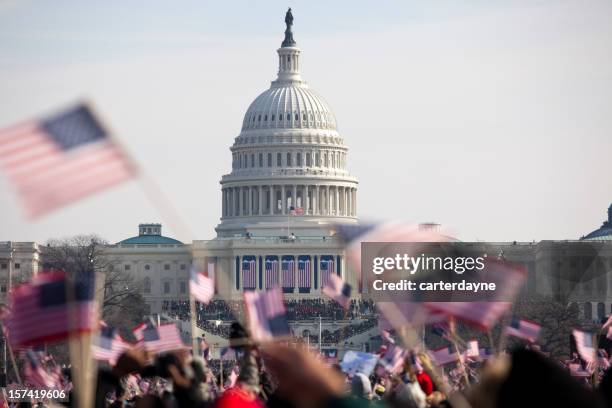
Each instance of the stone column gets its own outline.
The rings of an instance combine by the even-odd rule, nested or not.
[[[304,209],[306,216],[309,212],[310,208],[309,197],[310,199],[309,191],[309,187],[308,185],[304,185],[303,188],[302,198],[305,203],[304,202],[305,211]]]
[[[263,213],[263,186],[261,185],[259,185],[258,190],[258,215],[260,215],[260,217]]]
[[[285,186],[283,185],[281,185],[281,214],[283,214],[283,216],[286,212],[286,203],[285,190]]]
[[[232,216],[236,216],[237,214],[237,204],[238,206],[237,199],[237,189],[238,188],[234,187],[232,189]]]
[[[238,204],[237,215],[239,216],[243,215],[243,204],[242,187],[238,187],[237,189],[238,195]]]
[[[238,275],[240,284],[239,285],[239,291],[242,292],[243,290],[244,280],[243,282],[242,270],[243,264],[242,266],[243,261],[243,257],[241,254],[239,257],[239,263],[238,268],[239,266]]]
[[[354,216],[357,216],[357,200],[356,195],[357,189],[355,188],[353,188],[353,212]]]
[[[310,268],[311,272],[310,283],[310,290],[312,293],[313,289],[314,283],[315,270],[315,266],[313,262],[313,256],[311,255],[309,256],[310,262]],[[318,285],[320,289],[320,280],[318,281],[319,285]]]
[[[328,185],[324,187],[326,187],[325,196],[326,194],[325,200],[326,204],[325,213],[327,215],[331,215],[331,205],[330,190],[330,186]]]
[[[247,187],[247,201],[248,199],[247,208],[247,215],[253,215],[252,201],[253,191],[251,187]]]
[[[292,206],[295,208],[297,208],[297,184],[294,184],[293,187]]]
[[[319,185],[316,185],[315,188],[315,192],[313,202],[313,214],[315,215],[319,215],[320,213],[320,200],[319,189]]]
[[[339,188],[337,185],[335,188],[335,214],[338,215],[339,215],[340,206],[339,203]]]
[[[274,185],[270,185],[269,188],[269,199],[270,203],[269,214],[272,215],[274,214],[274,206],[275,208],[273,193],[274,195],[273,186]]]

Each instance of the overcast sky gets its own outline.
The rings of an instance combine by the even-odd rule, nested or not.
[[[360,218],[377,219],[398,218],[419,222],[442,222],[462,240],[512,240],[575,239],[599,227],[612,200],[612,6],[609,1],[473,1],[462,5],[455,1],[297,1],[287,2],[153,1],[0,1],[0,127],[53,110],[84,97],[93,100],[127,148],[166,193],[193,230],[193,236],[178,235],[166,225],[165,234],[184,240],[212,238],[220,215],[220,177],[231,170],[229,147],[238,134],[247,105],[276,78],[277,49],[282,41],[286,6],[294,8],[294,36],[302,52],[301,72],[310,85],[329,102],[336,115],[340,131],[349,147],[349,171],[359,178],[358,209]],[[40,241],[80,233],[95,233],[114,242],[136,234],[138,222],[167,222],[148,201],[138,182],[131,182],[88,198],[35,222],[27,222],[7,179],[0,173],[0,240]]]

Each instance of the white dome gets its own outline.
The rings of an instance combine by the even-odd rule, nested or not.
[[[309,88],[302,82],[289,82],[280,85],[273,84],[271,88],[262,93],[252,102],[247,111],[244,118],[242,130],[275,128],[280,129],[308,128],[315,129],[331,129],[336,130],[336,120],[328,104],[317,94]]]

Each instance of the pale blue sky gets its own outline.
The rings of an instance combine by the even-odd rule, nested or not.
[[[410,1],[300,1],[294,2],[114,1],[97,2],[0,0],[0,127],[54,109],[84,96],[93,100],[130,151],[170,197],[194,230],[193,239],[213,238],[220,211],[219,178],[230,169],[230,146],[239,129],[249,103],[275,78],[277,48],[282,39],[286,6],[294,8],[296,39],[303,52],[303,77],[331,104],[348,147],[350,171],[359,178],[358,210],[361,217],[435,221],[445,224],[463,240],[573,239],[599,226],[612,199],[612,114],[612,4],[607,1]],[[135,234],[139,221],[164,221],[134,182],[91,197],[32,224],[25,220],[5,178],[0,175],[0,240],[45,240],[51,237],[95,232],[114,242]]]

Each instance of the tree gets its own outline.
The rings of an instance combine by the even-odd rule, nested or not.
[[[94,235],[79,235],[70,238],[49,240],[46,246],[42,251],[43,265],[44,269],[53,269],[62,270],[73,277],[79,274],[94,272],[101,278],[100,290],[95,295],[100,300],[102,318],[110,324],[123,329],[129,329],[142,320],[147,311],[147,306],[141,294],[139,285],[129,272],[116,267],[118,260],[110,258],[105,250],[107,242]]]

